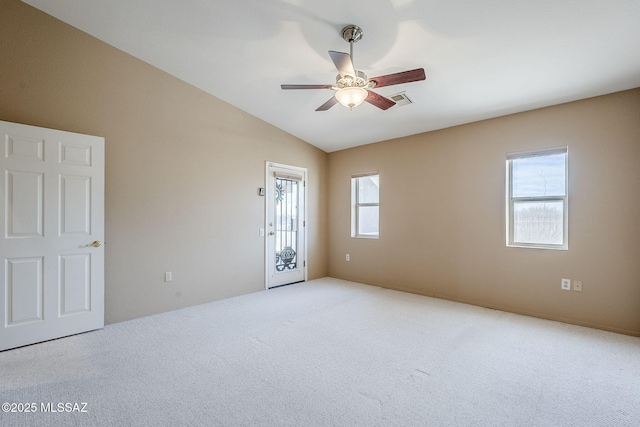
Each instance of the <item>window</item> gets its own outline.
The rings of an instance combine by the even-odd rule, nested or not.
[[[555,249],[568,249],[567,235],[568,217],[568,158],[567,147],[526,153],[508,154],[506,167],[507,179],[507,246]]]
[[[378,172],[371,172],[369,173],[353,175],[351,179],[352,210],[351,221],[351,237],[366,238],[379,238],[379,176]]]

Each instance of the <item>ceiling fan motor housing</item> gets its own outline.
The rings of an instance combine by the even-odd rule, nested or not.
[[[342,36],[344,40],[350,43],[352,42],[355,43],[361,39],[363,34],[362,30],[359,26],[351,24],[352,25],[345,26],[342,30]]]
[[[354,87],[369,88],[373,87],[374,83],[369,84],[367,75],[361,71],[355,70],[356,76],[345,75],[343,78],[339,73],[336,77],[336,88],[340,89],[347,87]]]

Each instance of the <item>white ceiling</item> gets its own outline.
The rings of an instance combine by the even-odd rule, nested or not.
[[[332,151],[628,89],[640,86],[640,0],[186,0],[24,0],[24,2],[60,19],[326,151]],[[338,104],[326,112],[313,111],[332,96],[333,90],[282,91],[279,84],[333,84],[337,73],[327,51],[350,52],[339,32],[346,24],[356,24],[364,29],[363,39],[354,45],[354,66],[371,77],[423,67],[428,80],[376,89],[379,94],[387,96],[404,91],[415,103],[383,111],[367,103],[350,111]]]

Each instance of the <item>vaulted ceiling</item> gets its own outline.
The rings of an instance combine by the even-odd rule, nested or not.
[[[298,0],[22,0],[31,5],[94,36],[328,152],[609,93],[640,86],[640,1],[632,0]],[[371,77],[424,67],[427,80],[380,88],[375,91],[386,97],[403,91],[414,102],[383,111],[367,103],[351,110],[340,105],[319,113],[314,110],[334,95],[332,90],[282,90],[279,84],[334,84],[337,71],[327,51],[349,52],[349,44],[342,39],[341,30],[346,24],[356,24],[364,30],[363,38],[354,45],[354,67]]]

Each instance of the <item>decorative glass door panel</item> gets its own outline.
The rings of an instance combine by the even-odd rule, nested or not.
[[[275,182],[275,266],[277,272],[296,269],[297,265],[298,235],[298,191],[299,181],[276,177]]]

